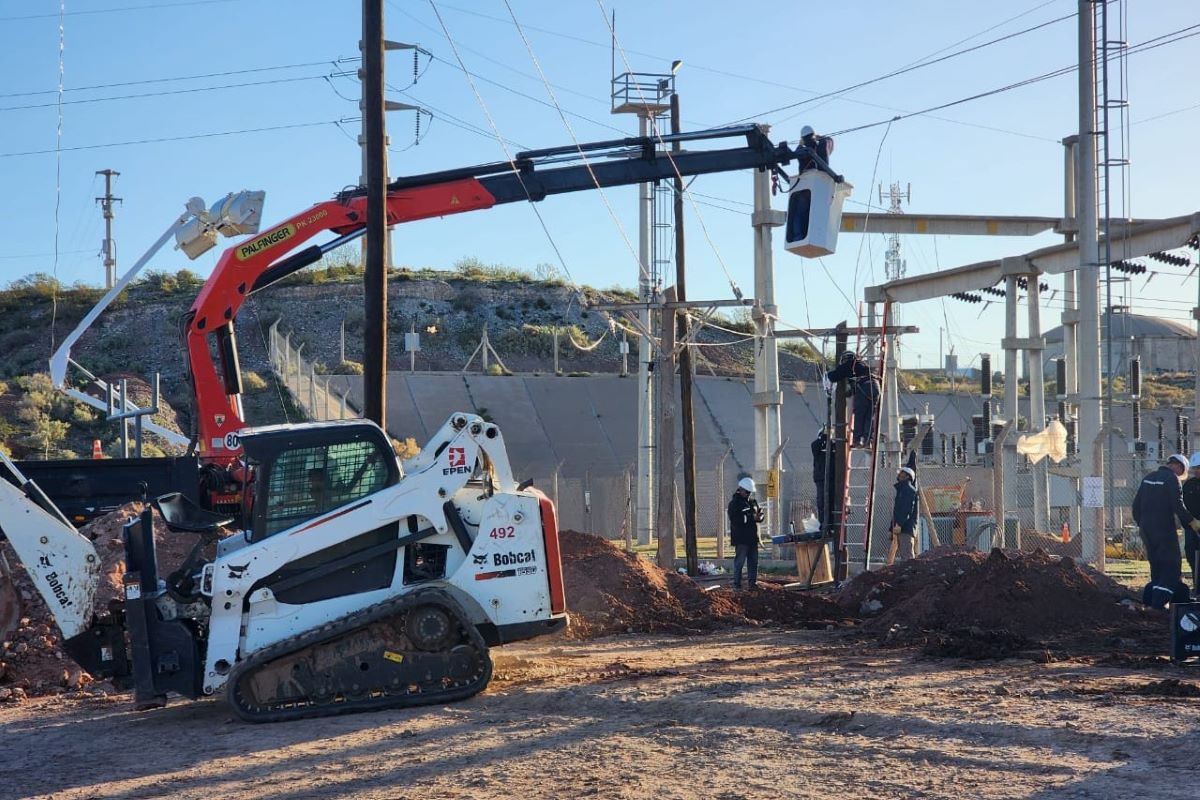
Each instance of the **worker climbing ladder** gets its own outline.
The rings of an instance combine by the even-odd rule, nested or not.
[[[875,488],[878,469],[878,446],[882,427],[879,422],[887,381],[878,380],[879,389],[874,394],[870,432],[855,431],[855,414],[846,414],[845,431],[842,439],[844,475],[842,484],[843,490],[838,541],[839,555],[839,581],[848,578],[852,564],[860,564],[863,571],[870,569],[871,546],[873,526]],[[878,370],[873,370],[870,380],[875,381],[883,372],[886,355],[886,324],[888,309],[885,303],[883,318],[886,322],[879,336]],[[860,320],[859,330],[855,346],[855,358],[863,358],[864,345],[870,345],[870,340],[865,334]],[[853,446],[861,440],[865,446]]]

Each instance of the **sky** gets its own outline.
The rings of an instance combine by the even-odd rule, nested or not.
[[[904,208],[915,213],[1061,215],[1063,205],[1062,138],[1078,130],[1075,72],[888,124],[892,117],[966,98],[1076,63],[1075,0],[1027,0],[1005,4],[927,0],[898,3],[776,3],[750,15],[718,0],[386,0],[386,38],[422,46],[415,84],[411,50],[387,55],[388,99],[428,108],[416,139],[413,111],[388,113],[393,177],[501,160],[512,152],[636,134],[636,117],[610,114],[611,71],[664,73],[680,58],[677,82],[685,131],[745,120],[770,124],[772,138],[796,141],[804,124],[837,136],[832,165],[856,187],[847,211],[879,210],[879,186],[896,181],[912,193]],[[64,0],[60,52],[60,3],[0,0],[0,169],[0,285],[33,272],[52,273],[65,283],[103,283],[100,169],[115,169],[117,268],[121,273],[172,223],[191,195],[214,200],[239,188],[266,190],[263,229],[359,181],[357,54],[361,4],[344,0]],[[578,284],[636,286],[637,190],[633,187],[552,197],[538,205],[549,236],[527,203],[399,226],[393,236],[395,264],[446,269],[464,257],[525,269],[551,262]],[[1125,192],[1113,191],[1113,216],[1168,217],[1200,211],[1194,132],[1200,124],[1200,35],[1129,56],[1120,97],[1128,99],[1128,131],[1112,130],[1111,149],[1127,153]],[[740,172],[695,179],[685,221],[690,297],[730,298],[730,280],[753,295],[752,176]],[[837,253],[818,261],[791,256],[775,233],[776,292],[782,326],[827,327],[856,316],[863,287],[884,281],[884,236],[842,234]],[[945,300],[906,306],[902,321],[922,328],[902,346],[904,367],[934,367],[943,348],[954,347],[964,367],[985,351],[998,355],[1004,307]],[[908,275],[1026,252],[1061,240],[1047,233],[1028,238],[903,237]],[[1138,312],[1188,321],[1198,278],[1164,265],[1162,274],[1113,287]],[[1200,6],[1191,0],[1113,3],[1112,24],[1127,16],[1126,40],[1133,45],[1200,24]],[[219,248],[192,262],[167,247],[149,268],[211,272]],[[815,101],[804,101],[1010,35],[1003,41]],[[1043,327],[1057,325],[1061,293],[1045,297]],[[617,50],[611,50],[609,23],[615,13]]]

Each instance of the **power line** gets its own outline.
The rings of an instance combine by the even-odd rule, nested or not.
[[[184,2],[170,3],[158,3],[136,6],[116,7],[112,8],[74,11],[63,12],[62,16],[93,15],[131,11],[139,11],[167,9],[190,6],[237,2],[240,0],[185,0]],[[51,14],[38,14],[18,16],[0,17],[0,22],[11,21],[18,21],[49,18],[59,18],[60,14],[55,13]]]
[[[271,79],[268,80],[200,87],[96,98],[84,98],[73,100],[64,100],[60,105],[70,105],[146,98],[198,93],[210,91],[252,87],[324,79],[323,75]],[[19,106],[0,107],[0,112],[47,108],[56,107],[59,103],[44,103]]]
[[[1000,87],[937,105],[918,111],[898,115],[886,120],[882,120],[837,131],[830,135],[835,136],[864,130],[959,105],[1076,72],[1079,66],[1075,64]],[[1130,47],[1126,52],[1126,56],[1149,51],[1168,44],[1172,44],[1200,34],[1200,23],[1167,33]]]
[[[213,78],[310,67],[341,63],[344,60],[328,59],[328,60],[242,69],[192,75],[144,79],[86,86],[65,88],[63,92],[70,93],[142,85]],[[0,99],[47,94],[58,94],[56,89],[0,94]],[[347,62],[360,60],[356,58],[343,59]]]
[[[8,158],[56,153],[102,149],[108,148],[201,139],[282,130],[317,127],[337,124],[338,120],[319,121],[253,128],[169,137],[160,137],[128,141],[96,144],[28,151],[0,153],[0,158]]]
[[[1071,13],[1048,21],[971,47],[956,51],[932,60],[918,63],[863,81],[809,98],[735,120],[726,124],[733,124],[763,117],[823,99],[830,98],[930,66],[1042,29],[1059,22],[1074,18],[1077,14]]]

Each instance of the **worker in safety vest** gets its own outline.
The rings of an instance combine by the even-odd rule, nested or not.
[[[1151,569],[1150,581],[1143,590],[1143,602],[1155,608],[1162,608],[1172,602],[1188,601],[1188,589],[1180,580],[1182,562],[1176,524],[1176,518],[1184,527],[1200,532],[1200,519],[1195,518],[1184,505],[1181,493],[1180,479],[1189,468],[1189,459],[1176,453],[1168,458],[1166,463],[1143,479],[1135,495],[1132,506],[1132,515],[1139,528]]]

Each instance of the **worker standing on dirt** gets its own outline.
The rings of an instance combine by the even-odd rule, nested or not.
[[[852,351],[846,351],[842,355],[836,368],[827,372],[826,378],[832,383],[849,379],[853,395],[853,447],[865,447],[869,445],[874,431],[873,422],[874,412],[879,396],[878,384],[867,363]]]
[[[1173,601],[1184,602],[1188,600],[1188,590],[1180,579],[1182,562],[1175,519],[1193,531],[1200,532],[1200,520],[1193,516],[1185,506],[1182,499],[1180,480],[1190,466],[1189,460],[1180,454],[1171,455],[1164,465],[1143,478],[1132,503],[1132,515],[1139,528],[1151,569],[1150,581],[1143,590],[1143,603],[1155,608],[1162,608]]]
[[[829,441],[826,428],[822,427],[817,437],[811,444],[813,471],[813,480],[816,492],[816,504],[817,518],[823,534],[825,529],[826,475],[826,453]]]
[[[915,528],[917,523],[919,498],[915,485],[915,469],[908,465],[898,470],[891,527],[891,543],[887,562],[890,566],[898,558],[902,560],[915,558]]]
[[[757,488],[752,478],[744,477],[739,480],[738,485],[728,505],[727,511],[730,525],[730,538],[735,550],[733,585],[734,590],[741,588],[743,565],[747,568],[749,589],[757,589],[758,549],[759,549],[758,524],[764,520],[764,513],[753,496]]]
[[[1182,497],[1185,508],[1195,517],[1200,519],[1200,451],[1192,454],[1189,461],[1189,476],[1182,486]],[[1185,552],[1188,573],[1192,582],[1192,591],[1194,596],[1200,596],[1200,586],[1196,586],[1200,579],[1197,572],[1197,562],[1200,551],[1200,533],[1190,527],[1184,530]]]

